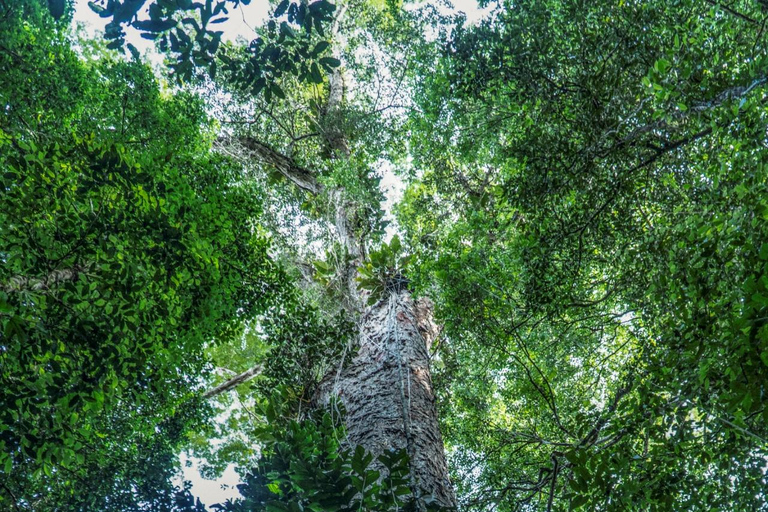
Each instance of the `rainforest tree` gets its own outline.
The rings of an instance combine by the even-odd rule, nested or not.
[[[393,509],[405,506],[424,511],[428,507],[455,508],[455,497],[446,466],[430,374],[428,348],[436,332],[429,299],[413,300],[403,268],[407,261],[397,237],[382,245],[385,225],[380,186],[382,161],[396,162],[403,145],[402,116],[397,116],[404,80],[410,69],[400,56],[416,54],[411,39],[424,22],[392,6],[355,2],[338,2],[328,34],[335,44],[334,59],[343,64],[309,87],[298,77],[289,76],[277,82],[286,98],[255,97],[224,73],[219,83],[228,94],[218,108],[225,127],[216,150],[239,159],[248,168],[256,168],[275,184],[272,190],[276,249],[285,265],[295,270],[301,294],[318,302],[323,313],[343,320],[351,326],[349,338],[335,352],[329,351],[304,361],[304,379],[295,379],[290,365],[269,363],[262,379],[286,386],[296,400],[292,415],[303,418],[302,410],[330,410],[331,419],[342,417],[351,470],[359,474],[339,486],[348,490],[347,505],[326,502],[328,481],[311,494],[293,479],[293,468],[285,475],[260,467],[256,475],[273,483],[282,498],[305,507],[327,507]],[[295,332],[275,350],[275,357],[290,350],[294,358],[319,343],[309,335],[298,341]],[[405,460],[407,477],[395,491],[386,487],[394,477],[396,461]],[[273,329],[274,318],[262,321],[264,330]],[[371,499],[369,503],[366,486],[371,484]],[[403,497],[382,501],[389,494]],[[305,492],[292,496],[298,486]]]
[[[766,510],[768,335],[768,238],[766,230],[766,8],[761,1],[499,1],[488,17],[473,25],[432,5],[357,0],[274,3],[271,17],[247,45],[224,43],[218,25],[244,1],[105,0],[89,3],[106,24],[103,41],[80,41],[66,28],[72,8],[64,1],[0,2],[0,220],[0,505],[16,510],[204,510],[204,506],[173,480],[180,449],[198,456],[211,477],[233,462],[242,475],[241,498],[217,506],[225,510]],[[130,26],[166,52],[168,82],[152,73],[125,38]],[[389,212],[381,181],[403,180],[405,195]]]
[[[268,404],[303,419],[291,406],[310,402],[310,411],[333,404],[331,427],[336,438],[341,408],[348,438],[328,456],[342,462],[337,501],[348,507],[359,497],[368,508],[453,506],[455,499],[445,465],[429,373],[424,331],[430,327],[429,307],[412,301],[404,279],[383,252],[369,276],[371,291],[358,288],[357,271],[372,243],[380,239],[381,214],[374,166],[385,144],[364,145],[363,138],[381,125],[366,90],[354,100],[347,96],[337,57],[319,60],[329,75],[326,83],[313,63],[310,86],[301,65],[282,79],[275,73],[262,99],[248,82],[264,77],[242,77],[235,62],[251,62],[251,54],[219,55],[225,63],[222,88],[240,99],[237,107],[258,113],[242,128],[220,135],[212,152],[198,98],[181,92],[164,99],[150,73],[138,63],[82,63],[37,3],[6,7],[9,28],[5,55],[14,71],[5,87],[8,121],[6,270],[7,318],[3,346],[8,365],[7,411],[7,502],[37,510],[56,507],[62,500],[75,509],[142,507],[144,485],[117,477],[95,482],[102,494],[89,489],[90,478],[99,471],[111,471],[114,447],[152,450],[133,429],[145,418],[148,438],[176,415],[185,414],[181,431],[191,431],[188,408],[197,400],[214,397],[244,377],[205,393],[195,390],[206,345],[233,339],[253,322],[267,334],[291,325],[290,337],[269,339],[294,345],[294,352],[319,351],[310,325],[338,325],[338,333],[328,350],[308,362],[311,379],[294,379],[285,371],[299,364],[269,364],[265,376],[294,393],[295,404]],[[330,321],[306,311],[307,282],[295,275],[298,292],[276,290],[284,273],[266,253],[265,231],[259,224],[259,180],[230,178],[232,161],[253,169],[252,160],[283,178],[288,189],[271,222],[282,223],[289,208],[308,210],[307,222],[321,230],[340,267],[329,273],[338,305],[321,308]],[[267,477],[274,508],[280,501],[294,506],[326,506],[328,490],[310,495],[306,485],[295,497],[276,471],[264,473],[264,462],[256,474]],[[328,31],[335,38],[346,23],[351,37],[366,38],[363,30],[343,15],[351,7],[370,17],[393,16],[387,8],[341,5]],[[289,138],[272,109],[287,117],[292,102],[304,102],[291,127],[313,126],[312,132]],[[272,246],[286,269],[307,267],[305,256],[288,243]],[[151,32],[156,31],[117,4],[110,1],[103,11]],[[29,77],[46,63],[54,68],[38,100],[39,83]],[[122,407],[126,416],[113,432],[99,423],[101,410],[110,419]],[[349,332],[364,345],[337,350]],[[371,378],[369,391],[358,389],[361,369]],[[133,504],[123,504],[114,498],[122,490],[133,494]],[[173,401],[163,402],[177,376],[179,389]],[[44,232],[30,234],[20,227],[30,223]],[[32,388],[24,370],[41,376]],[[290,5],[284,9],[289,19],[302,13]],[[62,304],[61,319],[45,307]],[[327,12],[327,3],[311,4],[312,11]],[[38,15],[38,24],[20,21],[31,13]],[[83,452],[94,445],[92,468]],[[48,209],[38,207],[45,196],[54,200]],[[39,332],[41,339],[26,344],[30,332]],[[338,354],[352,361],[343,372]],[[70,96],[56,99],[59,83]],[[314,40],[317,55],[329,44]],[[27,117],[51,125],[29,126]],[[317,370],[327,364],[322,387]],[[79,478],[56,478],[71,470]],[[69,338],[50,337],[53,329]],[[163,403],[149,414],[149,403]],[[362,130],[356,139],[351,122]],[[179,431],[167,443],[179,443]]]
[[[446,436],[456,448],[452,461],[465,507],[512,509],[561,509],[660,510],[765,509],[766,418],[765,385],[768,369],[766,310],[766,71],[765,11],[762,2],[607,2],[503,1],[494,15],[476,26],[458,26],[419,74],[411,148],[422,175],[411,184],[398,216],[420,261],[418,283],[438,301],[438,315],[446,325],[445,367],[439,373]]]

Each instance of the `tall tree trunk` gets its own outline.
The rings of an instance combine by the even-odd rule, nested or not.
[[[346,408],[345,424],[350,446],[360,445],[376,456],[390,449],[406,450],[410,458],[411,486],[421,511],[430,495],[442,507],[456,508],[456,498],[448,473],[429,368],[428,344],[436,334],[428,301],[414,302],[409,292],[404,289],[390,291],[388,296],[372,306],[366,306],[366,296],[357,289],[357,269],[364,262],[367,239],[358,230],[359,221],[365,222],[369,213],[361,209],[343,186],[328,190],[317,178],[317,173],[297,165],[293,159],[260,142],[248,137],[241,137],[238,142],[260,161],[271,166],[297,187],[315,197],[326,194],[330,201],[328,217],[336,238],[345,249],[348,257],[347,267],[340,270],[345,292],[343,306],[360,326],[357,353],[346,367],[340,362],[337,370],[330,372],[321,382],[314,400],[316,406],[327,406],[336,395]],[[329,77],[328,99],[316,121],[327,152],[332,159],[350,159],[350,147],[338,121],[344,117],[345,81],[343,71],[339,67]],[[347,4],[339,1],[331,33],[332,40],[337,37]],[[336,48],[333,56],[340,57]]]
[[[365,306],[365,294],[358,290],[354,279],[364,256],[364,240],[358,240],[352,225],[356,214],[354,201],[346,200],[346,190],[339,188],[331,191],[335,234],[350,256],[349,264],[341,271],[346,282],[344,307],[360,326],[357,353],[346,367],[339,361],[338,370],[330,372],[321,382],[314,401],[319,406],[327,406],[336,395],[346,407],[345,425],[350,446],[360,445],[376,456],[390,449],[398,450],[405,449],[409,455],[413,492],[423,511],[427,497],[432,496],[437,503],[445,507],[456,507],[456,498],[449,478],[429,368],[428,344],[436,336],[428,302],[414,303],[409,291],[403,289],[389,292],[388,296],[369,307]],[[275,160],[274,167],[297,186],[316,196],[325,190],[317,181],[313,174],[299,167],[288,157],[271,155],[274,151],[243,137],[240,142],[264,162]]]
[[[411,487],[423,510],[425,501],[430,496],[443,507],[456,507],[456,498],[449,477],[439,425],[429,366],[428,342],[432,333],[429,307],[426,302],[415,303],[407,290],[394,291],[367,310],[361,320],[359,350],[348,366],[339,372],[331,373],[323,380],[318,391],[318,402],[327,406],[334,395],[342,402],[346,411],[345,420],[349,444],[362,446],[375,455],[391,450],[406,450],[410,459]]]

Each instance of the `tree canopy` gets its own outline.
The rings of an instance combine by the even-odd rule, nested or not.
[[[768,8],[762,0],[592,0],[534,0],[483,2],[487,14],[472,23],[442,3],[365,0],[274,1],[270,16],[248,42],[224,43],[218,26],[246,1],[108,0],[87,3],[105,30],[94,40],[71,28],[72,3],[63,0],[0,1],[0,509],[22,511],[257,511],[458,510],[768,510],[768,104]],[[365,396],[368,401],[389,392],[402,399],[402,442],[376,450],[365,444],[346,407],[355,388],[328,395],[355,371],[373,378],[382,367],[401,377]],[[232,465],[240,476],[239,497],[216,505],[183,481],[179,456],[199,460],[204,477],[215,478]],[[434,453],[445,453],[451,481],[426,484],[417,437],[428,430],[415,385],[422,387],[439,420]],[[418,338],[427,369],[387,358],[406,335]],[[156,43],[166,62],[155,71],[130,43],[128,28]],[[400,197],[381,183],[397,183]]]
[[[419,268],[425,289],[436,289],[451,343],[444,373],[449,436],[459,440],[455,458],[469,502],[520,504],[552,500],[589,508],[717,510],[765,508],[766,413],[764,398],[768,355],[764,325],[766,272],[765,217],[765,103],[766,63],[763,8],[759,2],[721,5],[716,2],[528,2],[503,3],[495,16],[474,27],[459,27],[432,64],[435,73],[420,81],[413,151],[424,174],[410,188],[399,214],[423,263]],[[472,368],[474,379],[459,378]]]

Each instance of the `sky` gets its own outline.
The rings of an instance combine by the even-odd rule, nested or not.
[[[181,462],[184,480],[189,480],[192,484],[192,493],[207,505],[223,502],[230,498],[235,498],[239,495],[235,487],[240,481],[232,466],[226,469],[222,477],[216,480],[206,480],[201,477],[198,470],[199,460],[182,453]],[[233,41],[240,37],[251,39],[253,32],[252,27],[258,26],[267,17],[270,7],[268,0],[254,0],[247,6],[242,5],[237,9],[230,12],[229,19],[216,27],[224,32],[223,39]],[[96,35],[104,26],[104,21],[88,7],[88,0],[75,0],[74,23],[82,24],[89,35]],[[126,40],[131,43],[144,55],[156,64],[162,63],[162,57],[153,50],[153,42],[142,38],[134,31],[128,31]],[[474,23],[488,13],[490,9],[479,9],[476,0],[453,0],[455,10],[465,12],[468,23]],[[391,190],[385,191],[388,203],[394,202],[402,192],[402,185],[391,172],[387,173],[381,185]]]
[[[217,30],[224,30],[223,40],[232,41],[243,35],[248,40],[253,32],[252,27],[256,26],[267,17],[270,6],[268,0],[254,0],[247,6],[241,4],[238,9],[230,10],[230,15],[227,21],[218,25]],[[75,0],[75,7],[74,22],[84,24],[89,32],[95,32],[104,26],[104,21],[88,7],[88,0]],[[134,31],[128,30],[126,40],[133,44],[142,54],[153,47],[153,42],[142,38]]]
[[[258,26],[268,15],[270,8],[269,0],[254,0],[247,6],[241,4],[238,9],[231,10],[229,20],[217,26],[217,30],[224,30],[223,39],[233,41],[242,36],[247,39],[251,39],[253,32],[252,27]],[[104,22],[88,6],[88,0],[75,0],[75,7],[74,22],[84,24],[90,33],[94,33],[104,26]],[[455,10],[464,12],[469,23],[475,22],[488,12],[489,8],[479,9],[476,0],[452,0]],[[142,54],[153,47],[153,42],[139,37],[136,32],[128,31],[127,41],[133,44]]]

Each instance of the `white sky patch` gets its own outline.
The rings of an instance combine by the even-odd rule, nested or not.
[[[254,35],[254,28],[260,25],[267,19],[270,8],[269,3],[265,0],[256,0],[247,5],[241,5],[236,9],[230,7],[227,21],[216,25],[214,29],[223,31],[222,41],[235,41],[240,38],[250,41]],[[73,18],[73,23],[82,25],[90,37],[100,37],[108,20],[103,19],[88,6],[88,0],[75,0],[75,10]],[[155,48],[155,42],[141,37],[139,31],[129,27],[125,27],[126,35],[126,42],[134,45],[141,55],[155,66],[162,66],[165,57]],[[145,18],[150,3],[149,1],[139,17]]]
[[[226,22],[217,25],[216,30],[223,30],[223,41],[235,41],[239,38],[252,39],[254,34],[254,28],[260,26],[267,18],[271,7],[267,0],[254,0],[248,5],[241,5],[236,9],[231,8]],[[88,5],[88,0],[75,0],[75,10],[73,21],[84,25],[90,35],[95,35],[103,29],[107,21],[99,17]],[[465,13],[469,24],[475,23],[489,14],[493,9],[492,5],[480,10],[475,0],[453,0],[455,11],[460,11]],[[126,28],[126,41],[134,45],[142,54],[148,53],[157,53],[154,48],[154,41],[141,38],[137,30]]]
[[[476,0],[451,0],[454,6],[454,10],[462,12],[466,15],[467,23],[470,24],[474,24],[478,22],[483,18],[489,15],[495,8],[493,1],[489,5],[482,9],[478,5]]]
[[[254,28],[258,26],[267,18],[270,9],[268,1],[262,0],[254,0],[248,5],[240,5],[236,10],[230,7],[227,21],[211,27],[224,32],[222,37],[223,41],[236,41],[240,36],[248,40],[254,35]],[[103,30],[106,20],[101,18],[88,7],[88,0],[75,0],[74,22],[83,24],[93,31]],[[140,52],[154,47],[154,42],[140,37],[137,30],[126,28],[126,40],[135,45]],[[150,3],[149,1],[141,16],[145,17]]]
[[[390,162],[384,161],[379,166],[379,171],[382,178],[379,184],[379,188],[384,195],[385,199],[381,206],[385,213],[383,220],[390,223],[385,228],[384,242],[389,243],[394,235],[399,231],[395,217],[392,213],[395,205],[399,203],[403,197],[406,187],[406,183],[392,169]]]
[[[200,460],[183,453],[180,458],[183,479],[192,482],[192,494],[208,506],[231,499],[236,499],[239,495],[235,485],[241,482],[232,464],[225,470],[221,478],[214,480],[205,480],[199,473]],[[269,14],[270,4],[265,0],[254,0],[247,6],[242,5],[237,9],[231,9],[227,21],[218,25],[215,29],[224,31],[222,39],[226,41],[236,41],[239,37],[248,40],[253,38],[254,28],[262,24]],[[101,37],[106,21],[90,9],[87,0],[75,0],[75,10],[73,22],[83,26],[88,37]],[[381,188],[387,198],[384,205],[387,212],[401,199],[405,188],[404,182],[392,172],[390,164],[386,162],[381,167],[382,175]],[[155,66],[162,65],[164,56],[156,50],[154,41],[141,38],[137,30],[126,28],[126,41],[134,45],[140,53]],[[468,24],[476,23],[492,11],[492,7],[480,9],[475,0],[454,0],[455,11],[465,12]],[[395,225],[387,227],[387,240],[396,232]],[[387,219],[393,221],[389,213]]]
[[[240,482],[239,475],[235,472],[234,465],[229,465],[225,470],[220,478],[216,480],[209,480],[205,479],[200,476],[200,459],[188,456],[186,453],[181,453],[180,458],[184,480],[189,480],[192,484],[191,493],[208,507],[218,503],[223,503],[229,499],[235,499],[240,495],[235,486]]]

